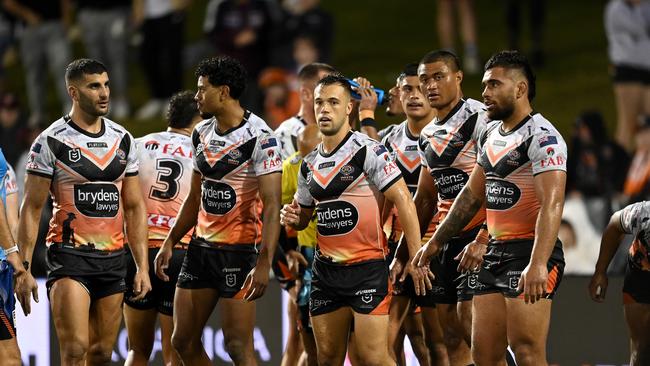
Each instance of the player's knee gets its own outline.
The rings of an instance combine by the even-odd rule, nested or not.
[[[61,343],[61,347],[62,357],[67,360],[84,360],[88,351],[88,342],[81,339],[73,339]]]
[[[511,346],[516,358],[518,365],[533,365],[538,364],[540,360],[544,357],[544,351],[530,342],[513,342]]]
[[[471,349],[471,354],[473,360],[476,365],[493,365],[499,363],[502,359],[506,351],[505,348],[501,350],[491,347],[478,345],[474,342]]]
[[[455,332],[446,332],[444,336],[444,342],[446,347],[451,350],[459,348],[464,341],[460,335]]]
[[[185,358],[184,356],[188,355],[192,355],[196,350],[197,344],[197,340],[190,336],[186,336],[180,335],[174,332],[171,339],[171,343],[173,348],[181,357]],[[200,345],[200,338],[198,341]]]
[[[331,348],[323,347],[319,346],[317,354],[318,366],[324,366],[337,365],[341,363],[341,357],[339,353],[335,350]]]
[[[111,360],[112,353],[112,349],[111,345],[95,344],[90,346],[87,352],[87,357],[90,362],[88,363],[95,365],[106,365],[110,364]]]
[[[231,358],[236,364],[239,362],[246,360],[252,350],[248,342],[243,341],[237,338],[226,337],[224,341],[226,350]]]

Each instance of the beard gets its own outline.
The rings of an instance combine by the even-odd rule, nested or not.
[[[515,107],[513,99],[501,106],[496,107],[492,111],[488,110],[487,113],[488,117],[492,120],[503,120],[509,118],[514,112]]]

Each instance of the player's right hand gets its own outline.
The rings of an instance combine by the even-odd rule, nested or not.
[[[163,244],[159,250],[154,260],[155,272],[157,276],[162,280],[166,282],[170,280],[168,275],[165,272],[169,266],[170,261],[172,256],[172,248],[168,245]]]
[[[401,262],[396,256],[391,263],[389,267],[389,274],[390,280],[394,287],[396,285],[398,280],[401,276],[404,270],[404,263]]]
[[[39,303],[38,290],[38,286],[35,280],[30,271],[24,271],[23,273],[15,277],[15,292],[23,310],[25,317],[31,313],[31,301],[32,295],[35,302]]]
[[[589,292],[591,297],[593,301],[599,302],[603,302],[605,300],[606,292],[608,285],[608,278],[606,273],[595,272],[592,277],[589,286]]]
[[[296,225],[299,223],[301,210],[300,206],[294,198],[291,204],[285,204],[280,212],[280,221],[281,225]]]
[[[416,296],[422,296],[426,295],[426,291],[432,289],[433,274],[430,270],[429,267],[415,266],[412,261],[407,264],[400,278],[399,282],[404,282],[407,276],[411,276],[414,286]]]
[[[474,272],[478,272],[483,261],[483,257],[487,250],[487,245],[473,241],[466,245],[461,252],[453,259],[460,261],[457,269],[460,273],[469,271]]]

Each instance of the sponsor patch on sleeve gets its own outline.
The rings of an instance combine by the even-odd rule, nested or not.
[[[31,149],[32,152],[36,153],[40,153],[42,145],[39,143],[34,143]]]
[[[539,139],[539,143],[540,147],[543,147],[548,145],[557,144],[558,142],[556,136],[549,135],[545,135]]]

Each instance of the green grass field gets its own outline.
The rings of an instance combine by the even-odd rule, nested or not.
[[[597,108],[603,112],[611,130],[615,122],[615,109],[611,87],[607,72],[608,64],[606,51],[607,45],[603,27],[603,10],[606,2],[602,0],[574,0],[570,1],[550,0],[547,4],[545,36],[546,66],[537,71],[538,95],[533,106],[554,123],[567,139],[572,124],[578,114],[585,109]],[[349,76],[363,75],[369,78],[377,87],[389,88],[405,63],[418,60],[425,53],[438,47],[435,20],[436,5],[434,0],[386,1],[369,1],[325,0],[322,5],[335,16],[336,28],[333,65]],[[479,50],[484,61],[493,53],[507,47],[504,4],[504,0],[475,0],[478,23]],[[148,92],[137,61],[137,53],[134,49],[131,56],[130,78],[131,86],[129,94],[132,105],[137,107],[147,101]],[[200,38],[206,0],[198,0],[193,3],[188,23],[187,40],[188,44]],[[137,136],[164,128],[162,120],[142,121],[121,121]],[[17,91],[26,105],[22,69],[17,64],[8,70],[10,88]],[[480,99],[480,76],[467,76],[464,81],[464,93],[469,97]],[[51,118],[58,118],[59,108],[54,92],[49,92],[48,102]],[[186,71],[186,88],[193,89],[195,84],[191,69]],[[528,15],[523,13],[526,32],[522,37],[524,50],[526,49]],[[83,49],[77,41],[75,45],[75,56],[83,56]],[[377,118],[383,123],[389,122],[380,112]],[[458,49],[463,49],[459,41]]]

